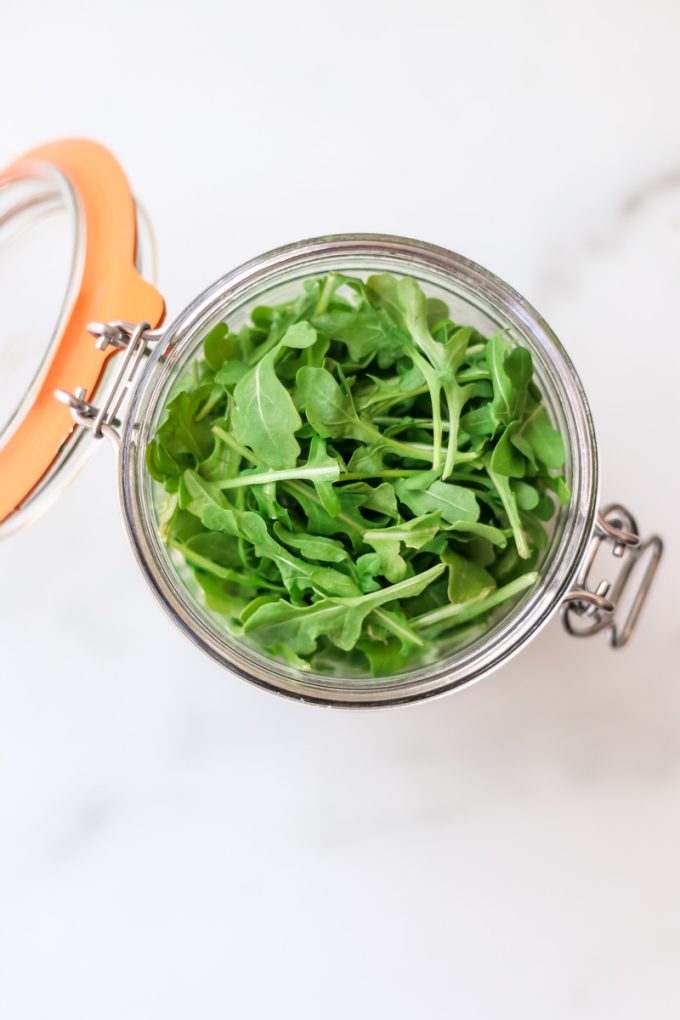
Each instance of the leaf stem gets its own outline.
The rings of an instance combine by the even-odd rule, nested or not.
[[[393,477],[400,478],[422,474],[421,469],[385,469],[381,471],[371,472],[342,472],[338,480],[338,484],[346,481],[355,481],[373,478],[389,478]]]
[[[336,273],[331,272],[327,276],[314,311],[315,316],[325,313],[335,288]]]
[[[315,504],[325,512],[326,512],[322,502],[313,486],[308,486],[302,481],[288,481],[283,484],[284,491],[292,492],[293,496],[297,493]],[[342,522],[347,530],[354,531],[363,537],[364,527],[355,521],[341,510],[334,519]]]
[[[244,587],[257,590],[260,586],[278,592],[283,592],[283,587],[272,583],[268,581],[260,575],[257,576],[255,583],[245,574],[243,570],[239,571],[221,565],[209,558],[200,555],[184,544],[178,541],[170,539],[167,544],[182,555],[189,564],[210,574],[222,580],[230,581]]]
[[[472,393],[471,385],[461,387],[454,383],[446,387],[445,394],[449,417],[449,434],[445,464],[442,478],[446,479],[453,471],[454,465],[459,458],[457,448],[457,442],[459,423],[462,409]]]
[[[432,464],[433,468],[436,467],[435,461],[436,447],[429,447],[424,444],[414,444],[404,443],[394,439],[381,435],[381,444],[385,446],[388,451],[398,452],[404,457],[419,460],[423,460]]]
[[[432,465],[435,470],[439,469],[441,461],[442,435],[441,395],[441,391],[438,390],[436,396],[432,395],[433,440],[433,444]]]
[[[423,460],[432,463],[434,447],[428,447],[423,444],[408,444],[384,435],[375,426],[361,418],[357,416],[357,421],[363,429],[371,438],[376,445],[381,446],[396,453],[400,453],[404,457],[408,457],[412,459]]]
[[[421,647],[425,645],[425,641],[413,629],[402,622],[396,619],[386,611],[382,609],[374,609],[373,614],[380,622],[384,627],[401,640],[412,644]]]
[[[520,593],[533,585],[538,579],[538,572],[530,572],[519,577],[493,592],[478,600],[470,600],[464,603],[448,605],[420,616],[411,621],[413,627],[422,630],[444,621],[452,620],[457,623],[468,620],[489,610]]]
[[[403,418],[394,416],[384,415],[380,415],[371,418],[373,423],[385,425],[399,425],[405,430],[411,428],[422,428],[430,430],[433,428],[433,423],[431,418],[417,418],[411,419],[407,417]],[[449,428],[449,423],[446,421],[442,421],[442,430],[446,432]]]
[[[456,377],[458,382],[462,383],[488,380],[490,377],[488,370],[482,367],[477,368],[472,368],[461,370]]]
[[[510,487],[510,479],[493,471],[487,462],[486,470],[499,495],[509,522],[513,531],[513,535],[518,554],[523,559],[529,559],[531,552],[523,528],[520,515],[515,498]]]
[[[399,404],[430,392],[428,385],[424,385],[415,389],[387,396],[380,397],[376,395],[376,399],[372,400],[368,399],[366,403],[361,404],[361,410],[363,411],[367,408],[373,405],[381,405],[386,408],[392,405]]]
[[[199,412],[195,415],[194,420],[195,422],[199,422],[203,420],[225,396],[225,392],[218,387],[216,387],[213,391],[208,399]]]
[[[390,602],[404,595],[408,598],[413,591],[414,585],[419,584],[429,585],[443,573],[446,568],[442,562],[428,569],[398,582],[372,592],[351,598],[339,597],[333,599],[338,603],[350,607],[360,605],[367,606],[374,602],[379,606],[385,601],[385,595],[389,593]]]
[[[304,466],[297,468],[257,472],[250,474],[245,473],[235,477],[213,481],[219,489],[224,490],[261,485],[265,485],[276,482],[297,479],[324,481],[333,481],[339,479],[340,475],[339,465],[333,464],[314,467]]]
[[[234,437],[219,426],[215,425],[212,429],[213,433],[221,439],[234,450],[240,454],[242,458],[257,466],[257,460],[252,453],[239,443]]]

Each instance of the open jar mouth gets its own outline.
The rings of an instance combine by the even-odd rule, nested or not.
[[[261,256],[232,271],[207,289],[167,328],[131,398],[122,444],[121,494],[127,530],[140,565],[164,607],[188,636],[223,666],[259,686],[301,700],[330,705],[364,707],[404,703],[434,696],[472,682],[501,665],[539,631],[559,606],[583,559],[594,527],[598,493],[598,463],[596,441],[589,407],[576,371],[557,338],[537,312],[511,287],[478,265],[445,249],[409,239],[368,234],[332,236],[294,243]],[[254,306],[287,300],[300,292],[303,281],[332,271],[360,277],[381,272],[414,277],[429,295],[445,300],[456,323],[473,326],[488,335],[504,329],[532,353],[535,376],[550,416],[566,441],[565,478],[571,490],[571,501],[557,513],[536,585],[499,615],[482,634],[440,660],[385,677],[327,675],[299,670],[261,654],[231,635],[191,588],[160,536],[159,512],[153,482],[146,469],[145,452],[162,418],[171,389],[197,354],[208,331],[219,322],[243,323]]]

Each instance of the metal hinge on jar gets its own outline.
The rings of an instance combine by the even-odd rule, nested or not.
[[[102,351],[110,347],[125,349],[125,353],[114,360],[115,373],[108,387],[100,407],[87,401],[87,392],[81,387],[73,393],[58,389],[54,392],[57,399],[70,408],[73,419],[79,425],[92,431],[94,438],[108,437],[120,443],[119,421],[118,416],[145,358],[161,337],[162,330],[152,330],[149,323],[143,322],[136,325],[121,321],[107,323],[91,323],[87,330],[97,338],[96,347]]]
[[[630,639],[649,591],[663,551],[662,540],[656,535],[642,541],[634,516],[619,504],[611,504],[598,513],[594,536],[574,588],[565,597],[562,612],[562,621],[569,634],[579,637],[586,637],[609,629],[611,646],[621,648]],[[593,588],[591,576],[598,553],[602,548],[608,548],[615,559],[621,561],[615,580],[601,579]],[[617,618],[620,604],[636,565],[645,559],[646,563],[634,590],[628,611],[622,623]]]

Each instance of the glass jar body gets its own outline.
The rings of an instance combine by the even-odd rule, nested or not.
[[[557,609],[576,576],[593,532],[598,496],[598,456],[591,416],[577,372],[554,334],[533,308],[508,285],[472,262],[443,249],[406,239],[369,235],[344,235],[296,243],[260,257],[229,273],[198,297],[167,329],[149,361],[131,399],[121,445],[121,496],[127,529],[136,556],[153,589],[168,612],[190,638],[224,666],[256,684],[285,695],[318,703],[358,707],[403,703],[437,695],[473,681],[498,667],[535,635]],[[305,673],[264,657],[230,636],[188,587],[159,535],[159,520],[152,482],[145,468],[145,451],[161,419],[171,389],[199,351],[205,334],[221,320],[238,327],[254,306],[286,300],[298,293],[304,280],[335,270],[358,277],[382,271],[416,278],[429,295],[446,300],[454,320],[490,335],[504,329],[532,353],[536,377],[552,419],[565,438],[567,451],[566,476],[572,492],[570,504],[560,510],[540,569],[540,580],[519,602],[511,606],[482,636],[442,661],[388,678],[342,677]]]

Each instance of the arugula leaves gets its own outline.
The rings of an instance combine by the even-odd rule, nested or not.
[[[561,472],[565,456],[563,438],[553,425],[533,378],[532,355],[503,332],[487,339],[470,326],[453,323],[442,300],[426,297],[416,280],[381,274],[362,280],[335,273],[306,282],[293,301],[252,309],[250,322],[236,333],[220,323],[205,336],[202,354],[174,389],[163,420],[147,450],[147,469],[157,484],[160,532],[188,585],[197,584],[204,602],[241,640],[295,668],[384,676],[437,659],[481,631],[497,607],[525,593],[537,580],[536,568],[547,542],[546,522],[571,496]]]
[[[246,634],[258,635],[265,647],[285,642],[300,655],[311,655],[315,651],[318,638],[323,635],[339,648],[347,651],[352,650],[361,636],[363,623],[372,612],[388,603],[418,595],[445,569],[443,564],[439,564],[420,574],[396,584],[387,586],[369,594],[346,598],[322,599],[310,606],[295,606],[283,600],[261,606],[246,622],[244,629]]]
[[[474,491],[470,488],[455,484],[436,480],[436,476],[433,472],[420,474],[396,482],[396,490],[399,500],[417,515],[438,511],[444,519],[451,524],[466,521],[478,521],[480,510]]]
[[[261,358],[252,368],[239,378],[233,391],[232,428],[236,440],[253,451],[258,461],[272,468],[290,468],[295,466],[300,450],[295,434],[302,424],[290,394],[278,377],[275,367],[277,357],[284,348],[309,348],[316,340],[316,331],[306,322],[299,322],[290,327],[279,342]]]

